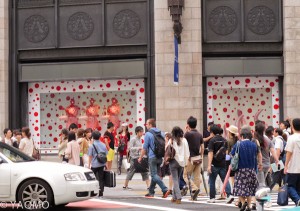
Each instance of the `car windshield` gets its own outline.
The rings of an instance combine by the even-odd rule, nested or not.
[[[36,161],[31,157],[23,153],[17,149],[4,143],[0,142],[0,153],[1,153],[6,157],[13,162],[21,162]]]

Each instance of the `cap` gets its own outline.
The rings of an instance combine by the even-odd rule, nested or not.
[[[238,128],[236,126],[232,125],[231,125],[227,128],[226,129],[226,130],[233,134],[238,135]]]

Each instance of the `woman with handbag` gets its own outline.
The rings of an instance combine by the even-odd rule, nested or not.
[[[172,130],[171,135],[172,133],[172,139],[170,139],[167,145],[166,150],[164,161],[169,163],[171,173],[173,182],[173,186],[172,197],[171,202],[178,204],[181,204],[182,195],[179,186],[179,178],[183,170],[183,169],[187,164],[190,155],[189,148],[187,141],[183,136],[184,136],[184,132],[181,128],[176,126]]]
[[[144,130],[141,126],[137,126],[135,129],[135,134],[137,135],[130,140],[128,149],[130,153],[130,167],[128,171],[127,170],[127,174],[124,186],[123,185],[123,190],[132,190],[128,186],[129,181],[133,178],[133,176],[135,173],[136,172],[135,163],[137,163],[137,159],[139,158],[141,150],[142,150],[142,145],[143,145],[141,137],[143,136]],[[141,173],[142,178],[146,183],[146,184],[148,188],[150,184],[149,177],[149,173],[148,171],[146,172]]]
[[[80,163],[80,147],[77,141],[76,142],[76,137],[75,132],[71,131],[70,131],[68,135],[68,139],[67,148],[65,152],[65,159],[66,157],[69,161],[68,162],[69,164],[78,165],[79,167]]]
[[[127,155],[127,146],[130,139],[130,134],[128,130],[128,125],[127,123],[123,123],[121,126],[122,126],[122,130],[119,132],[118,137],[117,137],[119,141],[118,146],[119,159],[118,160],[118,175],[121,175],[121,169],[123,157]]]

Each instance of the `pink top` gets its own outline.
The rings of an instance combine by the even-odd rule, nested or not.
[[[73,141],[67,143],[67,148],[65,152],[65,154],[70,154],[70,151],[72,155],[68,162],[69,164],[78,165],[79,167],[80,163],[80,147],[77,141],[73,140]]]

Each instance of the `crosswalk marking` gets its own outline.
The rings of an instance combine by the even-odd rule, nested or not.
[[[204,204],[208,204],[224,206],[231,207],[236,207],[234,203],[228,204],[227,205],[226,200],[216,200],[215,203],[207,203],[208,199],[209,201],[209,196],[199,196],[197,199],[197,201],[191,201],[190,196],[187,195],[182,198],[182,202],[195,203]],[[277,193],[271,193],[271,196],[272,206],[269,208],[264,207],[264,210],[269,211],[274,211],[283,210],[295,207],[295,203],[289,199],[289,204],[286,206],[279,206],[277,203]],[[156,199],[165,200],[170,200],[170,197],[166,198],[157,197],[153,197]],[[235,199],[236,201],[236,196]]]

